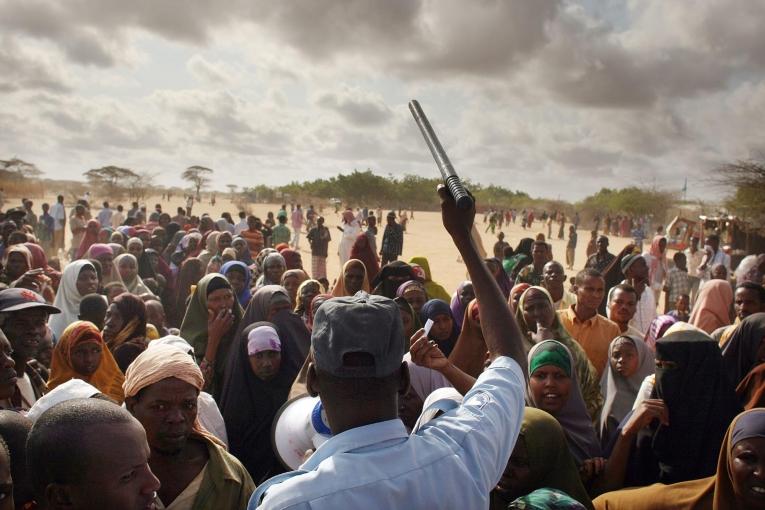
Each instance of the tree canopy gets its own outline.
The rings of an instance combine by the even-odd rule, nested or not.
[[[726,207],[733,213],[748,221],[760,225],[765,223],[765,171],[765,161],[751,160],[744,160],[723,165],[717,169],[715,180],[721,185],[732,188],[732,193],[725,202]]]
[[[208,176],[212,174],[213,170],[209,168],[197,165],[187,168],[181,175],[182,179],[189,181],[195,189],[196,199],[200,201],[200,193],[201,189],[209,184],[210,180]]]

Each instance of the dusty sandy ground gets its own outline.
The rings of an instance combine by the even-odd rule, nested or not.
[[[459,260],[457,251],[441,223],[440,213],[435,212],[415,211],[414,220],[410,219],[405,236],[402,260],[408,260],[415,256],[426,256],[430,263],[434,280],[440,283],[451,293],[466,276],[465,267]],[[339,215],[334,213],[334,207],[324,206],[323,215],[332,235],[329,251],[328,268],[329,278],[332,282],[339,274],[340,268],[337,250],[341,234],[335,227],[341,223]],[[541,232],[547,235],[547,226],[538,220],[531,229],[522,230],[519,218],[516,224],[504,225],[502,229],[508,242],[514,247],[522,237],[534,237]],[[213,207],[207,201],[193,206],[193,214],[208,213],[216,219],[226,210],[237,220],[237,207],[221,194]],[[576,270],[583,268],[586,258],[585,253],[590,234],[589,229],[579,228],[575,261],[575,271],[568,271],[567,276],[573,276]],[[169,202],[156,195],[145,201],[148,210],[153,210],[154,204],[161,203],[164,211],[174,215],[177,207],[186,206],[182,196],[174,197]],[[557,226],[553,225],[552,245],[554,258],[565,265],[565,252],[566,240],[557,240]],[[490,254],[497,237],[484,231],[487,225],[483,223],[483,216],[479,215],[476,219],[486,252]],[[251,212],[264,219],[268,211],[278,212],[280,204],[249,204]],[[611,253],[617,253],[628,243],[630,239],[611,236]],[[303,234],[300,246],[305,266],[310,269],[310,248]],[[41,204],[45,201],[53,204],[55,197],[49,196],[44,199],[36,198],[34,208],[39,214]],[[9,198],[7,207],[15,206],[17,199]],[[378,248],[381,242],[383,227],[378,230]],[[66,247],[69,247],[71,235],[67,229]],[[93,208],[93,215],[97,214],[98,208]],[[123,206],[129,206],[129,202],[123,201]],[[100,204],[101,200],[95,199],[94,203]],[[117,205],[112,201],[112,208]],[[565,230],[567,236],[568,223]]]

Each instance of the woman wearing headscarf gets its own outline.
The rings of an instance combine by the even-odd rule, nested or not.
[[[264,266],[265,258],[269,255],[273,253],[278,253],[277,249],[271,248],[263,248],[256,256],[255,261],[252,267],[253,275],[253,280],[257,281],[264,271]]]
[[[105,285],[114,281],[121,281],[114,266],[114,256],[112,248],[107,244],[96,243],[90,246],[84,258],[97,260],[101,265],[101,284]]]
[[[309,278],[306,272],[301,269],[292,269],[284,272],[281,279],[281,285],[287,290],[293,310],[296,306],[297,302],[297,292],[300,285]]]
[[[719,346],[705,333],[691,330],[668,333],[656,343],[656,375],[652,397],[662,400],[668,411],[668,423],[655,426],[643,439],[639,438],[637,455],[629,461],[636,469],[636,479],[628,481],[630,485],[644,485],[657,481],[664,483],[674,483],[708,476],[714,472],[720,444],[726,429],[733,418],[742,409],[736,399],[733,386],[724,371]]]
[[[252,256],[247,242],[244,238],[237,236],[232,240],[232,246],[235,250],[237,255],[237,259],[242,262],[249,266],[253,264]]]
[[[229,281],[241,307],[245,308],[248,304],[252,296],[251,289],[251,271],[244,263],[237,260],[225,263],[221,268],[221,272]]]
[[[126,246],[126,251],[134,256],[138,261],[143,253],[144,247],[144,243],[140,238],[136,237],[132,237],[127,240]]]
[[[520,283],[514,285],[511,289],[509,298],[508,299],[508,303],[512,311],[517,310],[519,301],[521,297],[526,290],[532,286],[527,283]]]
[[[32,268],[32,255],[29,249],[23,244],[16,244],[8,247],[5,251],[2,262],[2,270],[0,273],[0,282],[8,286],[23,275]]]
[[[720,449],[720,453],[713,476],[668,485],[656,484],[646,487],[620,490],[604,494],[594,500],[595,509],[602,510],[729,510],[739,509],[753,510],[762,508],[763,499],[761,490],[756,490],[752,487],[762,487],[761,475],[758,480],[755,466],[758,461],[761,466],[764,453],[761,440],[765,437],[765,409],[752,409],[738,415],[727,429]]]
[[[649,347],[652,352],[655,351],[655,345],[656,341],[664,336],[669,328],[678,321],[675,317],[668,315],[660,315],[652,320],[644,339],[645,344]]]
[[[520,270],[524,267],[532,263],[531,251],[535,240],[531,238],[522,238],[515,249],[513,257],[510,258],[503,261],[503,268],[508,275],[511,281],[515,281]]]
[[[450,300],[450,296],[443,286],[433,281],[430,267],[428,259],[424,257],[413,257],[410,261],[410,265],[417,265],[421,267],[424,273],[424,286],[430,299],[438,299],[448,303]]]
[[[400,285],[396,292],[396,298],[400,297],[406,300],[412,307],[417,314],[419,314],[423,306],[429,299],[424,284],[418,280],[409,280]]]
[[[242,320],[242,309],[237,302],[231,285],[224,275],[211,273],[200,279],[190,298],[180,330],[180,336],[188,341],[192,346],[206,381],[205,386],[214,397],[216,402],[220,402],[225,367],[231,346],[235,344],[236,332]]]
[[[173,305],[169,310],[168,323],[174,327],[179,327],[186,309],[188,299],[191,294],[193,288],[205,274],[205,267],[198,258],[192,257],[183,261],[178,276]]]
[[[552,488],[563,492],[589,509],[593,508],[592,503],[581,481],[576,464],[569,450],[564,432],[559,422],[548,413],[532,407],[526,407],[524,413],[519,436],[505,471],[492,495],[491,510],[505,510],[511,501],[541,488]]]
[[[531,406],[548,412],[562,425],[569,449],[577,465],[581,467],[587,460],[602,457],[600,444],[580,391],[572,356],[564,345],[554,340],[544,340],[533,346],[528,355],[529,371],[528,398]]]
[[[285,402],[297,370],[282,361],[282,342],[274,325],[268,322],[255,322],[245,328],[238,337],[227,366],[220,405],[230,440],[230,450],[244,465],[257,484],[284,470],[275,455],[271,442],[271,429],[276,413]]]
[[[49,303],[53,303],[55,296],[55,291],[58,287],[61,279],[61,272],[56,270],[49,265],[44,249],[38,244],[29,242],[22,244],[30,251],[32,258],[32,269],[42,269],[45,279],[41,279],[39,292],[45,299]]]
[[[422,327],[419,313],[415,311],[409,302],[404,297],[396,297],[394,300],[398,306],[404,329],[405,336],[408,340],[416,331]]]
[[[54,301],[54,306],[62,312],[50,315],[48,325],[56,338],[59,338],[67,326],[78,319],[80,302],[85,295],[96,292],[98,286],[98,282],[95,268],[92,263],[86,260],[77,260],[69,263],[64,269],[61,282]]]
[[[361,228],[351,210],[345,210],[342,214],[342,226],[336,227],[343,233],[338,248],[338,252],[341,268],[349,260],[352,247],[356,239],[361,232]]]
[[[500,288],[505,298],[508,299],[513,285],[504,269],[502,264],[498,258],[488,258],[484,260]]]
[[[303,269],[302,258],[299,252],[290,248],[286,248],[278,252],[283,258],[285,262],[285,266],[287,270],[296,269]]]
[[[310,330],[310,306],[313,298],[325,291],[321,283],[317,280],[310,279],[301,283],[297,291],[296,304],[294,312],[299,315]]]
[[[144,283],[138,272],[138,265],[136,257],[130,253],[125,253],[116,257],[113,263],[122,282],[130,293],[138,295],[147,294],[153,294],[149,288]]]
[[[720,327],[730,325],[732,321],[733,291],[729,283],[725,280],[718,280],[716,279],[705,282],[700,289],[698,297],[692,311],[689,323],[701,329],[710,334]]]
[[[470,302],[475,298],[472,282],[467,280],[459,284],[459,285],[452,296],[450,303],[450,307],[454,318],[458,328],[461,329],[465,310]]]
[[[554,311],[552,298],[547,290],[541,287],[532,286],[521,295],[515,314],[521,331],[525,340],[525,348],[529,350],[536,342],[535,337],[550,335],[549,337],[563,344],[573,356],[575,369],[582,394],[589,413],[595,423],[599,418],[603,400],[600,390],[600,380],[597,371],[590,361],[580,344],[571,336],[561,323],[558,316]],[[543,332],[537,329],[538,324],[542,326]]]
[[[632,409],[639,390],[644,379],[655,372],[654,354],[641,338],[627,335],[622,335],[615,338],[609,345],[608,358],[609,362],[601,380],[601,392],[605,399],[604,405],[601,413],[599,434],[603,445],[610,443],[620,423]]]
[[[370,239],[366,232],[358,235],[352,247],[350,254],[350,259],[355,259],[361,261],[365,267],[368,280],[373,281],[376,277],[380,270],[380,268],[377,255],[370,244]]]
[[[756,366],[765,362],[765,313],[760,312],[750,315],[743,320],[732,334],[722,351],[723,365],[725,373],[729,375],[734,385],[738,386],[742,381]]]
[[[103,334],[104,341],[113,354],[118,366],[124,372],[133,360],[145,349],[148,342],[147,335],[147,329],[146,306],[141,298],[128,292],[116,296],[107,309],[104,325]]]
[[[310,333],[313,327],[314,318],[317,311],[322,304],[333,297],[331,294],[321,293],[314,297],[311,301],[309,308],[308,316],[308,320],[306,325]]]
[[[265,286],[272,285],[280,285],[282,276],[286,270],[286,264],[284,259],[279,253],[275,252],[267,255],[263,261],[262,267],[263,271],[261,275],[258,279],[255,287],[258,289]]]
[[[185,235],[181,240],[176,249],[176,251],[183,253],[186,258],[193,257],[199,250],[203,238],[202,234],[197,231],[186,233]]]
[[[206,245],[204,250],[199,253],[198,257],[206,266],[210,261],[210,260],[218,254],[217,242],[220,232],[214,231],[208,234],[206,238]]]
[[[99,233],[101,226],[97,220],[92,219],[87,222],[83,237],[82,238],[75,254],[75,259],[80,259],[84,257],[90,246],[98,242]]]
[[[54,348],[48,385],[48,389],[51,390],[72,379],[80,379],[90,384],[120,404],[124,401],[122,386],[124,378],[111,353],[105,344],[101,334],[95,325],[86,321],[75,321],[65,329]]]
[[[369,281],[367,276],[366,267],[360,260],[354,259],[349,259],[344,265],[335,285],[331,293],[334,297],[353,296],[357,292],[361,290],[368,293],[370,290]]]
[[[439,299],[431,299],[424,304],[420,312],[420,320],[424,324],[430,319],[433,323],[427,337],[435,342],[446,357],[450,355],[459,337],[460,331],[457,327],[448,303]]]
[[[287,365],[291,370],[299,371],[307,357],[310,346],[310,333],[300,317],[292,311],[288,293],[283,287],[276,285],[269,285],[257,290],[254,294],[245,312],[237,332],[237,337],[241,336],[242,331],[249,325],[259,322],[270,322],[274,324],[282,344],[282,363]]]
[[[405,282],[414,278],[411,266],[403,261],[393,261],[383,267],[375,280],[371,284],[374,288],[373,293],[377,295],[382,295],[391,299],[396,298],[396,292],[400,285]]]
[[[666,256],[667,238],[662,235],[656,235],[653,239],[648,253],[644,253],[643,256],[648,264],[649,272],[649,284],[654,293],[656,301],[658,302],[665,278],[667,274],[667,260]]]

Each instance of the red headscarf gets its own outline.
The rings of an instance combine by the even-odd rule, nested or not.
[[[357,259],[361,261],[366,268],[367,276],[370,281],[374,281],[380,270],[377,256],[372,249],[368,237],[365,233],[361,233],[357,237],[351,249],[350,255],[350,259]]]
[[[84,257],[91,245],[98,242],[98,236],[101,229],[100,222],[94,219],[90,219],[87,223],[84,235],[75,256],[76,259],[80,259]]]
[[[300,254],[296,251],[287,247],[279,252],[285,260],[286,268],[287,270],[296,269],[302,269],[302,260]]]

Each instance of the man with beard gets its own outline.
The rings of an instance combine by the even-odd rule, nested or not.
[[[27,410],[46,392],[46,384],[42,376],[32,365],[36,364],[33,359],[37,352],[39,345],[48,330],[46,325],[49,313],[60,313],[59,309],[46,303],[43,297],[31,290],[18,288],[10,288],[0,291],[0,327],[7,337],[12,347],[17,377],[15,393],[7,401],[2,403],[2,407]]]
[[[181,508],[214,508],[223,510],[244,508],[255,487],[248,473],[239,461],[226,451],[221,442],[202,427],[197,418],[198,395],[204,384],[203,374],[192,358],[186,352],[172,345],[161,345],[146,350],[137,357],[127,370],[124,386],[127,410],[144,426],[151,452],[149,465],[161,482],[158,498],[164,508],[171,506]]]

